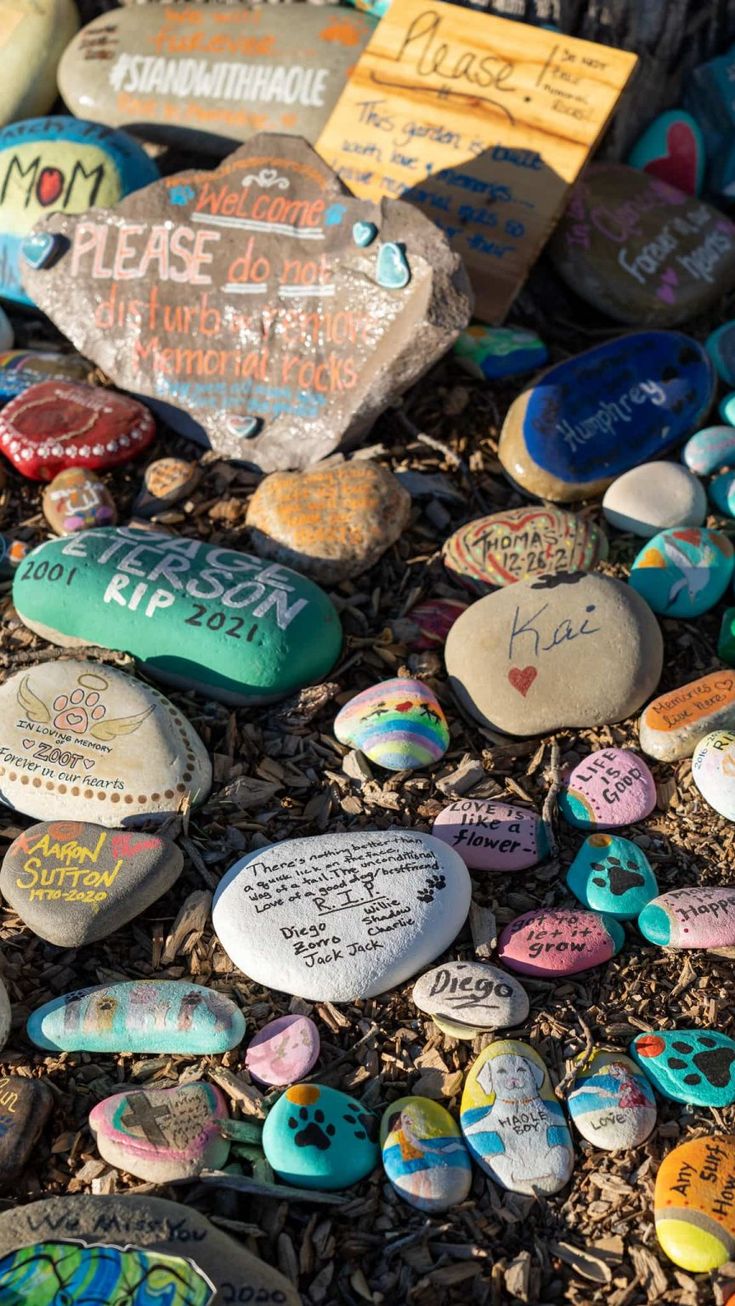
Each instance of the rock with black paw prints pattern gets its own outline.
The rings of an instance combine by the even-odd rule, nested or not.
[[[631,1055],[662,1095],[668,1099],[693,1105],[721,1108],[735,1103],[735,1040],[715,1029],[689,1029],[657,1030],[656,1032],[638,1034],[630,1046]]]
[[[337,1190],[349,1187],[367,1176],[378,1163],[378,1120],[358,1102],[341,1091],[322,1085],[301,1083],[287,1088],[266,1117],[262,1141],[266,1158],[278,1176],[287,1183],[298,1187]]]

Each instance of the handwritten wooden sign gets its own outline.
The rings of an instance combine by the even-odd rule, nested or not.
[[[562,210],[569,190],[603,131],[636,64],[636,55],[443,3],[424,0],[394,0],[357,63],[316,147],[354,193],[363,198],[401,197],[416,204],[442,228],[466,263],[477,299],[476,315],[490,322],[502,321]]]

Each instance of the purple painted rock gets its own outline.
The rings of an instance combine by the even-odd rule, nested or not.
[[[623,946],[625,934],[621,925],[611,917],[593,912],[570,909],[540,910],[528,912],[516,918],[503,930],[499,940],[498,957],[505,965],[518,973],[552,978],[582,972],[609,961]]]
[[[638,926],[644,937],[654,944],[673,949],[703,949],[735,946],[735,886],[693,886],[665,893],[649,902],[638,917]]]
[[[433,825],[432,834],[456,850],[469,868],[496,871],[516,871],[535,866],[549,854],[548,842],[541,818],[531,810],[492,800],[464,798],[452,803],[440,812]]]
[[[653,776],[643,760],[631,750],[605,749],[591,754],[573,768],[567,780],[567,785],[559,799],[559,809],[566,820],[577,828],[587,830],[601,830],[614,829],[633,824],[649,815],[656,803],[656,790]]]
[[[319,1033],[316,1025],[308,1016],[294,1014],[284,1016],[270,1022],[254,1036],[248,1047],[245,1059],[245,1065],[252,1077],[264,1084],[282,1086],[297,1082],[309,1073],[319,1057],[320,1043]]]
[[[195,1177],[204,1169],[219,1169],[226,1163],[231,1143],[221,1134],[221,1122],[229,1118],[224,1096],[215,1085],[203,1082],[195,1082],[166,1089],[146,1089],[116,1094],[103,1100],[90,1112],[89,1123],[101,1156],[111,1165],[152,1183]]]
[[[418,651],[431,650],[443,647],[448,634],[455,622],[468,605],[460,600],[448,599],[435,599],[419,603],[408,614],[407,619],[415,624],[419,631],[418,636],[410,641],[411,648]]]

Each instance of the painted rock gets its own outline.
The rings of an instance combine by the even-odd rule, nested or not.
[[[334,721],[334,733],[341,743],[361,750],[371,761],[389,770],[414,769],[431,765],[443,756],[449,744],[449,730],[443,710],[436,696],[429,686],[417,680],[398,677],[378,684],[358,693],[340,711]]]
[[[166,1089],[152,1088],[116,1094],[103,1100],[89,1114],[89,1125],[101,1156],[110,1165],[152,1183],[164,1183],[197,1176],[203,1169],[221,1169],[226,1163],[231,1145],[221,1132],[221,1122],[229,1118],[225,1099],[217,1086],[204,1082],[193,1082]]]
[[[378,1122],[374,1115],[355,1100],[339,1090],[311,1083],[294,1085],[286,1089],[267,1116],[261,1141],[266,1158],[276,1174],[288,1184],[306,1188],[337,1190],[349,1187],[367,1176],[378,1163]]]
[[[701,483],[686,467],[673,462],[660,461],[641,465],[625,473],[611,484],[603,496],[602,507],[606,519],[619,530],[649,538],[666,528],[688,526],[702,526],[707,514],[707,495]]]
[[[718,730],[707,735],[697,743],[692,762],[692,776],[697,789],[714,810],[729,820],[735,820],[735,731]]]
[[[262,480],[249,502],[246,521],[253,550],[260,556],[294,568],[320,582],[331,584],[364,573],[397,541],[408,524],[411,511],[411,497],[388,468],[372,462],[357,460],[322,469],[317,467],[301,473],[277,472]]]
[[[682,451],[682,460],[691,471],[699,475],[709,475],[722,467],[735,464],[735,428],[729,425],[707,427],[695,433],[685,444]]]
[[[729,321],[719,327],[706,338],[705,347],[714,365],[721,380],[730,387],[735,386],[735,321]]]
[[[688,195],[698,195],[702,190],[705,168],[705,147],[701,130],[695,118],[679,108],[661,114],[653,120],[635,144],[627,160],[629,165],[663,181]]]
[[[569,1093],[567,1104],[570,1116],[581,1136],[595,1146],[605,1150],[615,1151],[639,1146],[648,1138],[656,1124],[657,1110],[654,1095],[649,1083],[629,1058],[619,1053],[596,1051],[583,1069],[577,1075],[574,1089]]]
[[[450,961],[420,976],[414,985],[412,993],[413,1002],[421,1010],[436,1018],[445,1019],[484,1030],[505,1028],[522,1024],[528,1014],[529,1002],[526,992],[514,977],[489,964],[478,962]]]
[[[559,797],[559,810],[570,825],[583,830],[613,829],[633,824],[649,815],[656,803],[656,790],[653,776],[643,760],[631,750],[605,749],[592,753],[573,768]]]
[[[245,1065],[252,1077],[262,1084],[281,1086],[297,1082],[310,1072],[318,1060],[320,1048],[320,1039],[317,1027],[308,1016],[293,1014],[280,1017],[270,1022],[260,1030],[250,1042],[245,1057]]]
[[[155,437],[155,423],[149,410],[136,401],[108,389],[71,382],[44,381],[32,386],[7,404],[0,414],[0,448],[15,468],[30,479],[50,481],[65,468],[82,467],[100,470],[126,462],[147,447]]]
[[[177,812],[184,806],[204,801],[211,787],[211,763],[201,740],[176,707],[154,689],[110,665],[80,660],[49,661],[14,674],[0,686],[0,798],[11,807],[37,819],[83,821],[92,817],[103,826],[129,825],[132,819]]]
[[[718,405],[718,412],[723,422],[735,427],[735,392],[730,392],[721,399]]]
[[[503,929],[498,941],[498,957],[510,969],[522,974],[553,978],[585,971],[608,961],[619,952],[625,941],[625,929],[613,918],[593,912],[573,909],[531,910],[516,918]]]
[[[731,666],[735,666],[735,608],[727,608],[724,612],[718,637],[717,655],[722,661]]]
[[[639,1034],[630,1045],[630,1053],[661,1094],[668,1099],[693,1105],[723,1107],[735,1102],[735,1041],[714,1029],[674,1029]]]
[[[106,1306],[123,1306],[137,1284],[146,1296],[153,1285],[159,1298],[173,1306],[211,1306],[214,1292],[224,1303],[247,1293],[253,1301],[299,1306],[300,1298],[288,1279],[247,1251],[241,1241],[229,1238],[190,1205],[127,1193],[119,1196],[75,1195],[44,1199],[0,1214],[0,1298],[11,1302],[20,1292],[29,1305],[50,1306],[58,1300],[59,1284],[86,1287],[91,1284]],[[134,1306],[145,1301],[136,1290]],[[83,1298],[77,1297],[78,1306],[87,1306]]]
[[[548,359],[548,348],[535,332],[523,328],[491,327],[475,324],[461,332],[453,348],[453,353],[466,372],[478,379],[495,380],[519,376],[544,366]]]
[[[63,536],[95,527],[114,525],[117,515],[113,499],[103,482],[91,471],[84,467],[70,467],[58,474],[44,491],[42,501],[43,512],[50,527],[58,535]]]
[[[175,457],[166,457],[152,462],[146,467],[143,478],[143,485],[133,504],[134,513],[144,518],[148,518],[165,511],[181,500],[187,497],[195,488],[200,478],[200,470],[197,464]]]
[[[658,697],[644,711],[639,722],[639,737],[642,750],[650,756],[665,761],[671,761],[692,755],[698,742],[710,733],[735,727],[735,674],[724,669],[709,674]]]
[[[593,911],[604,913],[620,920],[635,919],[650,900],[658,895],[658,887],[654,873],[644,852],[632,841],[617,835],[596,833],[589,836],[581,846],[567,872],[566,883],[578,900]]]
[[[438,649],[443,647],[450,629],[468,605],[463,601],[451,599],[430,599],[416,605],[407,615],[407,619],[418,627],[418,635],[410,641],[410,646],[417,651]]]
[[[391,830],[330,834],[290,840],[256,851],[236,863],[220,882],[215,893],[212,917],[215,930],[230,959],[255,982],[314,1001],[345,1002],[386,992],[416,974],[449,946],[464,923],[470,905],[471,879],[461,858],[437,839],[414,831]]]
[[[721,212],[661,180],[619,163],[592,163],[574,189],[572,197],[548,247],[558,272],[575,292],[599,310],[623,323],[667,327],[697,315],[719,299],[735,280],[735,229]]]
[[[12,1018],[12,1011],[10,1001],[4,981],[0,978],[0,1049],[5,1046],[9,1035]]]
[[[694,527],[661,531],[639,552],[632,565],[629,583],[648,603],[654,612],[670,617],[689,619],[700,615],[715,606],[726,590],[732,577],[734,561],[732,541],[724,535],[708,529]]]
[[[57,97],[56,71],[60,58],[67,44],[77,32],[79,20],[74,0],[13,0],[12,4],[6,1],[2,5],[2,32],[0,48],[3,56],[4,75],[0,92],[0,125],[46,113]]]
[[[521,582],[476,601],[457,621],[447,637],[445,659],[450,685],[462,708],[483,724],[514,735],[545,734],[564,726],[589,727],[621,720],[635,712],[657,688],[663,664],[662,634],[650,609],[631,587],[604,576],[577,574]],[[608,654],[613,644],[617,654],[613,661]]]
[[[646,939],[660,946],[675,949],[734,947],[735,943],[735,886],[693,886],[665,893],[649,902],[638,919],[638,927]]]
[[[471,1154],[484,1171],[505,1190],[531,1195],[555,1193],[565,1186],[572,1174],[574,1159],[572,1139],[562,1108],[555,1097],[545,1064],[532,1047],[514,1040],[502,1040],[485,1047],[470,1069],[462,1095],[460,1121],[462,1132]]]
[[[470,869],[498,871],[517,871],[532,867],[547,858],[549,850],[548,840],[542,820],[534,811],[494,800],[463,798],[451,803],[438,814],[432,827],[432,834],[456,850]]]
[[[31,386],[46,380],[85,382],[89,377],[92,366],[76,353],[66,354],[25,350],[11,350],[0,353],[0,401],[4,402],[21,394]]]
[[[33,1011],[27,1021],[28,1036],[36,1046],[48,1050],[118,1052],[146,1052],[206,1055],[225,1051],[238,1045],[245,1034],[245,1019],[234,1002],[214,990],[185,981],[127,981],[73,991],[52,1000]]]
[[[484,1026],[470,1025],[442,1016],[432,1016],[433,1025],[439,1030],[450,1038],[472,1042],[479,1036],[488,1033]]]
[[[506,414],[497,455],[509,478],[528,494],[561,503],[600,494],[621,474],[668,452],[694,431],[709,411],[714,395],[715,377],[711,361],[701,345],[679,332],[646,331],[617,337],[550,368],[516,398]],[[735,273],[735,247],[733,243],[733,269]]]
[[[444,564],[454,579],[477,593],[486,594],[488,590],[547,574],[593,570],[598,561],[607,557],[608,546],[606,537],[591,521],[552,507],[539,508],[530,506],[477,519],[458,529],[444,543],[442,553]]]
[[[60,947],[74,948],[105,938],[148,908],[177,881],[183,867],[183,855],[173,842],[150,834],[108,829],[100,825],[70,821],[35,824],[19,835],[7,850],[0,872],[0,891],[7,902],[36,935]]]
[[[713,478],[708,487],[708,493],[711,501],[716,511],[723,515],[731,517],[735,516],[735,472],[724,472]]]
[[[12,351],[14,340],[14,333],[12,325],[4,310],[0,309],[0,351]]]
[[[688,1141],[674,1148],[663,1160],[657,1173],[654,1194],[654,1214],[657,1238],[664,1252],[675,1264],[688,1271],[701,1273],[715,1269],[735,1257],[735,1137],[718,1134]]]
[[[222,153],[223,139],[245,140],[257,130],[296,133],[315,143],[332,111],[353,66],[373,31],[374,23],[361,15],[312,10],[287,15],[275,9],[238,9],[229,15],[213,10],[206,4],[191,4],[183,23],[180,14],[146,9],[135,15],[123,9],[104,13],[83,28],[67,48],[59,68],[59,85],[71,112],[114,126],[130,126],[149,139]]]
[[[54,214],[35,234],[50,247],[43,267],[24,266],[25,288],[74,346],[96,362],[119,388],[152,400],[174,430],[266,471],[308,467],[335,451],[352,448],[373,425],[376,417],[442,358],[470,317],[470,282],[445,233],[413,205],[400,200],[367,201],[352,195],[324,160],[300,137],[259,133],[215,169],[171,175],[111,208],[97,208],[82,217]],[[297,27],[300,16],[283,15],[279,19]]]
[[[380,1138],[383,1166],[391,1185],[402,1199],[415,1208],[433,1213],[447,1211],[467,1198],[472,1184],[472,1169],[470,1159],[458,1126],[447,1110],[440,1103],[424,1097],[407,1096],[392,1102],[384,1111],[380,1127]]]
[[[24,541],[0,534],[0,579],[9,579],[13,577],[17,568],[30,551],[30,546]]]
[[[22,621],[49,641],[73,648],[89,643],[130,651],[153,677],[227,701],[255,703],[281,698],[330,671],[342,646],[340,621],[327,595],[312,582],[276,564],[265,564],[250,555],[192,539],[119,527],[102,529],[39,545],[16,574],[13,599]]]
[[[0,292],[5,299],[27,305],[34,303],[24,284],[24,271],[30,258],[32,266],[42,266],[51,255],[47,239],[31,234],[37,220],[53,212],[68,216],[84,213],[94,205],[107,207],[158,178],[158,169],[134,138],[84,120],[61,116],[29,119],[4,128],[0,133]]]
[[[0,1077],[0,1184],[4,1184],[15,1177],[27,1165],[53,1106],[53,1095],[43,1079],[12,1075]]]

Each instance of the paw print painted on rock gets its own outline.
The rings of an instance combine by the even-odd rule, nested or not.
[[[632,1042],[630,1050],[635,1059],[664,1097],[693,1105],[721,1107],[735,1103],[735,1041],[715,1030],[686,1029],[641,1034]]]
[[[315,1084],[296,1084],[286,1090],[269,1113],[263,1130],[263,1146],[267,1160],[282,1180],[298,1186],[336,1190],[348,1187],[368,1175],[378,1162],[378,1121],[360,1103],[335,1089]]]
[[[597,833],[588,837],[578,851],[567,873],[566,883],[579,900],[592,910],[606,913],[621,920],[634,919],[658,893],[658,885],[645,853],[631,840],[605,833]]]
[[[428,904],[434,901],[435,892],[443,889],[446,885],[446,878],[442,874],[427,877],[425,888],[422,889],[417,892],[417,897],[420,901]]]
[[[294,1141],[298,1147],[315,1147],[321,1151],[327,1150],[332,1144],[332,1140],[336,1132],[334,1124],[326,1123],[324,1113],[318,1107],[310,1116],[310,1108],[302,1105],[298,1110],[298,1115],[290,1116],[288,1120],[289,1128],[299,1132],[294,1132]]]
[[[100,693],[94,688],[82,688],[74,689],[69,696],[61,694],[55,698],[52,705],[56,714],[53,719],[53,725],[59,730],[69,730],[77,734],[84,734],[92,723],[99,721],[106,715],[106,708],[100,703]],[[86,678],[103,681],[101,677],[88,677]],[[102,684],[106,689],[107,681]]]

